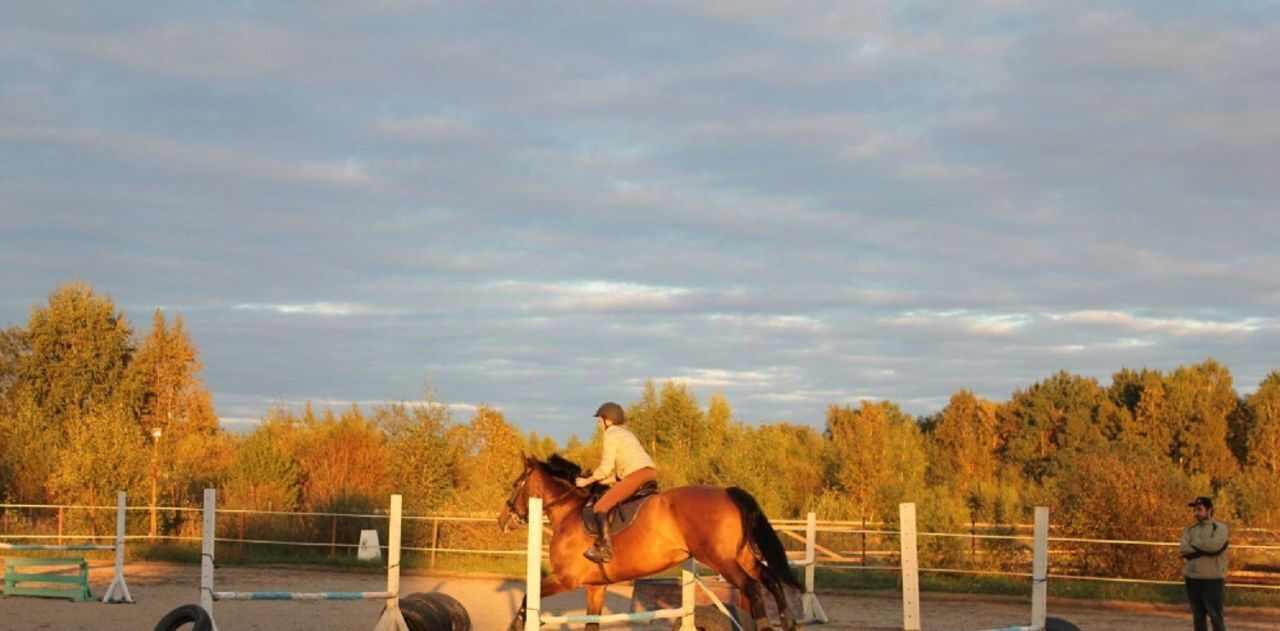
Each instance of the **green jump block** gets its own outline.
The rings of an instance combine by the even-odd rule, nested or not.
[[[88,564],[83,557],[50,558],[7,557],[5,561],[4,588],[4,597],[27,596],[58,598],[67,598],[77,602],[81,602],[93,599],[88,583]]]

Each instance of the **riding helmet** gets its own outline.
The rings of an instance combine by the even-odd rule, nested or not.
[[[606,402],[599,407],[595,413],[595,417],[602,417],[610,421],[615,424],[625,424],[625,417],[623,409],[619,404],[612,402]]]

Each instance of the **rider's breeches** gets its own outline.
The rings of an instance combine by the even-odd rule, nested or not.
[[[615,484],[595,503],[593,511],[599,513],[606,513],[620,502],[625,500],[629,497],[644,484],[657,478],[655,468],[646,467],[631,473]]]

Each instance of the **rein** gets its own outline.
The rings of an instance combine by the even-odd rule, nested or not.
[[[521,507],[517,507],[514,500],[527,486],[533,470],[529,470],[522,477],[519,483],[520,485],[513,494],[506,502],[509,511],[514,514],[521,524],[527,523],[528,515],[528,511],[527,506]],[[552,507],[566,498],[579,489],[574,484],[566,482],[569,485],[567,489],[549,501],[544,501],[544,509]]]

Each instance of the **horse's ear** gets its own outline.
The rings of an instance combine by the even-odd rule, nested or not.
[[[521,456],[524,462],[525,467],[528,468],[533,466],[534,460],[532,457],[522,452]]]

